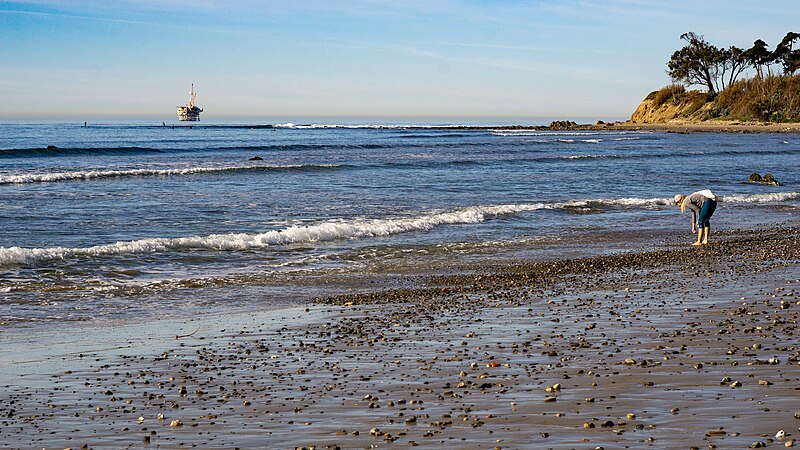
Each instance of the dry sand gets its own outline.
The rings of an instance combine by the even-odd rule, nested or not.
[[[504,448],[738,448],[787,445],[800,434],[798,319],[800,315],[800,229],[720,234],[711,246],[482,268],[474,273],[434,278],[416,288],[325,299],[308,308],[269,313],[232,315],[179,322],[159,322],[102,330],[81,329],[42,337],[43,345],[2,365],[0,404],[0,442],[7,447],[42,448],[177,447],[228,448]]]
[[[736,121],[683,122],[678,121],[667,123],[642,124],[627,122],[619,122],[602,126],[592,127],[594,128],[608,130],[632,130],[655,131],[681,133],[704,132],[760,133],[800,133],[800,123],[744,123]]]

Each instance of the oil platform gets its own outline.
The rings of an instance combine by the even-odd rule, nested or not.
[[[190,100],[186,106],[177,106],[177,113],[180,121],[200,121],[200,114],[204,110],[195,105],[195,100],[196,94],[192,85],[190,95]]]

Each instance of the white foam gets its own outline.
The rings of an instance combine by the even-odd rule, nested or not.
[[[600,198],[548,203],[531,203],[476,206],[450,211],[430,213],[416,217],[369,220],[365,219],[330,221],[309,225],[297,225],[261,233],[236,233],[170,238],[148,238],[132,241],[124,241],[88,247],[70,248],[64,247],[40,248],[0,247],[0,266],[36,264],[43,261],[87,257],[158,253],[186,249],[203,249],[221,251],[238,251],[290,244],[322,242],[344,239],[361,239],[390,236],[396,234],[430,230],[442,225],[467,224],[476,224],[495,217],[542,210],[586,209],[607,207],[644,208],[672,205],[672,198],[631,198]],[[724,197],[725,203],[778,202],[800,198],[800,192],[784,192],[765,194],[731,194]]]
[[[778,202],[800,198],[800,192],[781,192],[779,193],[749,194],[738,194],[724,195],[721,201],[728,203],[749,203],[754,202],[758,203],[773,202]]]
[[[616,155],[608,155],[590,154],[586,154],[584,155],[570,155],[562,156],[559,158],[564,159],[576,160],[579,159],[594,159],[598,158],[619,157]]]
[[[510,137],[546,137],[569,136],[573,137],[588,136],[615,136],[631,134],[642,134],[647,132],[627,131],[618,131],[614,132],[608,131],[598,131],[594,132],[590,131],[542,131],[520,130],[515,130],[493,129],[494,130],[489,130],[493,136]],[[640,139],[637,137],[631,137],[630,139]],[[618,138],[614,140],[621,140],[626,138]]]
[[[438,125],[402,124],[318,124],[314,123],[310,124],[297,124],[289,122],[290,123],[275,124],[271,126],[276,128],[297,129],[393,129],[419,129],[423,130],[438,129],[463,129],[465,125]]]
[[[602,205],[632,207],[646,207],[670,205],[672,204],[672,198],[618,198],[616,199],[601,199],[594,201]]]
[[[571,139],[559,138],[561,139],[556,139],[557,142],[566,143],[574,143],[578,142],[589,143],[598,143],[602,142],[602,139]]]
[[[42,173],[30,173],[14,175],[0,175],[0,184],[17,184],[53,182],[76,180],[89,180],[109,178],[155,176],[176,176],[206,173],[224,172],[242,170],[254,170],[285,169],[302,168],[302,165],[291,165],[257,166],[252,166],[193,167],[166,169],[139,169],[117,170],[100,170]],[[315,167],[337,167],[334,165],[320,165]]]
[[[479,223],[491,217],[541,209],[559,208],[559,204],[536,203],[532,204],[481,206],[467,208],[449,212],[434,213],[412,218],[341,221],[332,221],[306,226],[293,226],[263,233],[249,234],[245,233],[171,238],[152,238],[79,248],[68,248],[64,247],[42,248],[0,247],[0,266],[16,264],[34,264],[41,261],[74,258],[134,254],[160,253],[179,249],[242,250],[288,244],[320,242],[341,239],[357,239],[386,236],[402,233],[428,230],[442,225]]]

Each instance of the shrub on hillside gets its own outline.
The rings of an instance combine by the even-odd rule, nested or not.
[[[686,92],[686,88],[684,86],[677,84],[672,84],[650,94],[648,98],[654,101],[655,106],[660,106],[671,99],[675,105],[679,102]]]
[[[741,120],[756,120],[776,122],[795,122],[800,121],[800,76],[771,76],[771,77],[742,80],[730,86],[718,95],[715,100],[713,110],[724,111],[726,118]]]

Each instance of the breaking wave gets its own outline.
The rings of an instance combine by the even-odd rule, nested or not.
[[[171,238],[148,238],[87,247],[71,248],[62,247],[42,248],[0,247],[0,267],[14,265],[33,265],[43,261],[76,258],[159,253],[192,249],[216,251],[242,251],[284,245],[391,236],[396,234],[431,230],[439,226],[480,223],[497,217],[542,210],[598,210],[620,208],[652,208],[671,205],[671,198],[629,198],[591,199],[546,203],[533,203],[475,206],[451,211],[430,213],[415,217],[383,219],[367,219],[328,221],[310,225],[297,225],[261,233],[237,233]],[[776,202],[800,198],[800,192],[785,192],[781,193],[745,195],[740,194],[726,195],[723,200],[727,203]]]
[[[290,122],[288,123],[276,124],[272,125],[273,128],[296,129],[384,129],[393,130],[416,129],[426,130],[471,129],[480,129],[484,127],[477,126],[473,127],[464,125],[433,125],[411,124],[320,124],[311,123],[305,124],[298,124]]]
[[[749,203],[754,202],[759,203],[774,202],[778,202],[800,198],[800,192],[781,192],[779,193],[749,194],[740,194],[724,195],[722,201],[729,203]]]
[[[601,131],[594,132],[590,131],[549,131],[545,130],[541,131],[523,130],[513,130],[495,129],[493,130],[489,130],[493,136],[508,137],[546,137],[569,136],[577,137],[588,136],[618,136],[632,134],[651,134],[650,132],[632,131],[609,131],[605,132]],[[630,138],[633,139],[640,139],[638,138]]]
[[[213,167],[197,167],[166,169],[140,169],[118,170],[99,170],[27,174],[11,175],[0,175],[0,184],[16,184],[39,183],[79,180],[88,180],[112,178],[160,176],[177,176],[208,173],[241,172],[251,172],[323,170],[340,168],[340,165],[265,165]]]

